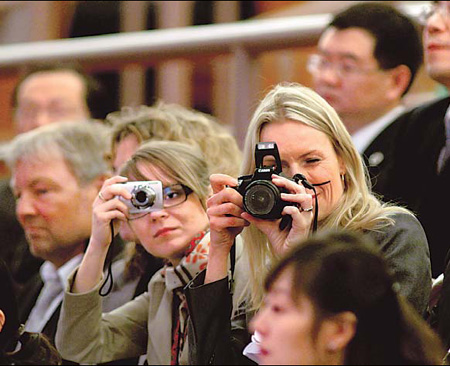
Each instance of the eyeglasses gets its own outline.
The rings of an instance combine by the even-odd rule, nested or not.
[[[190,194],[194,192],[192,189],[182,184],[175,184],[163,188],[163,208],[169,208],[177,206],[185,202]],[[152,211],[145,211],[147,212],[142,212],[134,214],[129,214],[128,220],[135,220],[141,218],[145,216]]]
[[[168,208],[176,206],[181,204],[186,201],[188,197],[193,191],[192,189],[182,184],[176,184],[163,188],[163,202],[164,208]]]
[[[380,68],[373,69],[364,68],[358,65],[347,62],[333,62],[321,55],[317,54],[314,54],[309,57],[307,64],[307,70],[314,76],[332,68],[340,78],[350,77],[358,75],[366,74],[380,71]]]
[[[436,14],[440,15],[443,20],[449,23],[450,19],[450,2],[433,2],[432,4],[428,4],[426,5],[421,13],[418,18],[420,23],[423,25],[427,25],[426,24],[429,19],[430,18]]]

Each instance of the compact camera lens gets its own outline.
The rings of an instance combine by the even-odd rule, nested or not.
[[[244,204],[248,212],[254,216],[259,217],[263,217],[270,214],[274,208],[276,206],[280,196],[279,191],[271,182],[265,181],[257,181],[250,185],[247,189],[244,196]]]
[[[132,198],[132,202],[135,207],[143,208],[152,206],[154,204],[156,196],[155,192],[153,190],[145,188],[140,188],[142,189],[134,193]]]

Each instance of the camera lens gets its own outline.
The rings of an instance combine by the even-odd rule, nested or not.
[[[255,181],[248,187],[245,193],[244,198],[244,205],[247,211],[254,216],[264,218],[269,215],[270,215],[277,203],[280,199],[280,195],[279,191],[276,186],[272,183],[267,181]]]
[[[134,193],[132,197],[132,203],[135,207],[140,208],[144,208],[152,206],[154,203],[156,196],[155,192],[151,189],[147,188],[144,187]]]

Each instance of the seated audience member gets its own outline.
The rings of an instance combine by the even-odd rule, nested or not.
[[[63,121],[86,121],[90,119],[103,119],[106,115],[108,99],[105,90],[98,81],[82,71],[79,67],[71,64],[56,64],[54,65],[44,65],[33,67],[21,77],[14,90],[12,98],[13,120],[16,134],[24,133],[42,125]],[[3,244],[0,249],[0,257],[4,259],[10,269],[14,279],[17,283],[22,284],[39,271],[42,260],[30,254],[23,230],[16,218],[15,211],[15,200],[10,188],[9,179],[0,179],[0,234],[3,239]]]
[[[366,237],[348,232],[336,232],[309,238],[293,250],[272,269],[265,282],[265,296],[263,305],[251,323],[251,327],[260,339],[258,360],[260,364],[271,365],[307,364],[312,365],[433,365],[442,364],[445,352],[438,337],[425,322],[396,291],[396,287],[385,260]]]
[[[9,144],[6,155],[8,164],[12,173],[11,186],[17,201],[16,211],[18,219],[24,230],[32,255],[45,260],[39,272],[25,283],[18,297],[19,301],[20,320],[24,323],[27,331],[45,333],[53,342],[66,278],[75,267],[81,262],[91,231],[92,204],[106,178],[111,175],[105,156],[108,147],[106,126],[92,123],[67,122],[47,125],[19,135]],[[105,299],[105,311],[115,308],[131,298],[126,289],[121,289]],[[111,256],[115,256],[122,248],[118,242]]]
[[[121,176],[116,176],[106,181],[94,203],[92,234],[87,251],[79,268],[69,280],[64,299],[56,340],[57,348],[65,359],[81,363],[101,363],[146,354],[147,364],[186,364],[188,359],[187,325],[188,317],[183,289],[190,280],[206,266],[209,248],[209,225],[206,210],[206,199],[210,193],[208,165],[198,147],[174,141],[149,141],[141,146],[121,170]],[[107,314],[101,314],[101,299],[99,289],[103,284],[102,269],[108,247],[112,237],[110,227],[112,222],[116,234],[119,221],[127,221],[142,246],[153,256],[165,259],[166,265],[155,274],[148,285],[148,291],[121,307]],[[161,182],[163,191],[161,204],[149,211],[133,213],[128,208],[133,196],[122,182],[146,181]]]
[[[268,266],[316,229],[345,229],[366,234],[375,241],[385,257],[399,287],[399,293],[405,296],[419,314],[424,314],[431,289],[431,272],[428,245],[423,228],[413,214],[403,208],[380,202],[370,191],[364,164],[345,127],[332,107],[313,90],[294,83],[283,83],[274,87],[259,104],[248,127],[244,151],[243,174],[255,174],[255,167],[269,175],[266,179],[282,191],[280,198],[266,199],[263,190],[257,196],[252,189],[245,190],[236,178],[218,174],[211,176],[212,196],[208,201],[208,212],[211,234],[211,244],[207,269],[191,282],[186,291],[192,323],[191,349],[195,349],[191,364],[205,364],[212,360],[219,365],[245,362],[241,351],[250,338],[246,331],[249,317],[262,305],[263,282]],[[233,244],[242,231],[245,262],[239,266],[249,270],[247,279],[250,297],[235,290],[230,292],[227,265]],[[247,273],[235,270],[234,281],[241,280]],[[270,219],[253,217],[250,212]],[[255,146],[262,147],[256,156]],[[274,151],[275,142],[280,155]],[[273,174],[267,171],[271,165]]]
[[[201,149],[212,173],[221,172],[234,176],[238,175],[241,157],[241,152],[234,137],[211,116],[204,113],[186,108],[176,104],[167,104],[160,101],[153,106],[125,107],[121,110],[107,115],[106,122],[112,126],[111,137],[111,159],[114,171],[118,173],[121,167],[133,154],[144,141],[163,140],[178,141],[194,145],[198,145]],[[129,260],[125,274],[125,278],[132,280],[140,276],[140,280],[136,290],[135,296],[146,291],[148,282],[156,270],[160,269],[161,260],[150,255],[140,244],[128,247]],[[120,222],[120,237],[127,241],[136,243],[137,239],[134,235],[127,222]]]
[[[422,42],[418,28],[411,19],[391,5],[380,2],[363,2],[351,6],[335,15],[323,32],[318,42],[318,53],[310,57],[308,70],[312,73],[314,89],[335,109],[351,135],[356,148],[362,155],[370,174],[374,192],[381,195],[384,201],[400,201],[394,193],[390,182],[395,156],[395,140],[405,123],[403,98],[412,85],[423,60]]]
[[[450,349],[450,267],[449,236],[447,228],[449,224],[447,212],[450,202],[450,134],[450,96],[446,96],[420,106],[411,111],[409,124],[402,137],[399,146],[403,155],[399,162],[398,174],[393,177],[405,199],[418,212],[429,239],[433,271],[433,276],[437,278],[444,274],[442,283],[437,282],[437,288],[441,287],[439,300],[433,297],[432,301],[438,303],[437,318],[434,318],[436,328],[446,348]],[[448,46],[450,42],[450,1],[434,1],[429,3],[423,15],[424,27],[423,37],[424,41],[425,65],[427,74],[448,91],[450,87],[450,50]],[[413,169],[426,179],[426,184],[420,185],[415,189],[408,184],[417,174],[409,169]]]
[[[57,365],[61,364],[61,359],[55,348],[53,347],[44,335],[37,333],[33,333],[25,332],[19,320],[18,308],[15,294],[13,281],[9,271],[3,260],[0,260],[0,291],[2,295],[0,298],[0,365]]]

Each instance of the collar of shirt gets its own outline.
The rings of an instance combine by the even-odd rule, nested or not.
[[[381,117],[356,132],[352,135],[352,139],[356,148],[361,155],[369,146],[376,137],[389,125],[400,115],[407,109],[401,105],[396,107]]]
[[[80,264],[84,254],[79,254],[74,257],[64,264],[64,265],[57,269],[55,267],[51,262],[47,261],[41,266],[40,270],[40,274],[44,284],[50,282],[59,282],[64,289],[66,284],[67,279],[74,269]]]

